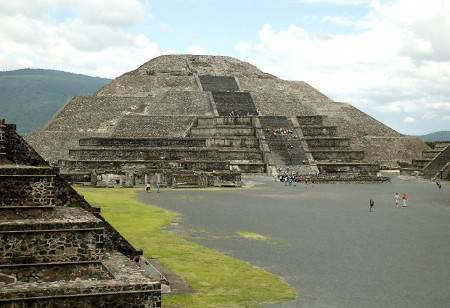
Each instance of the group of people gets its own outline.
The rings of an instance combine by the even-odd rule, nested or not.
[[[292,186],[293,182],[304,182],[306,188],[307,187],[311,184],[314,188],[315,180],[307,177],[303,179],[298,173],[287,173],[283,175],[280,175],[279,177],[279,181],[285,183],[285,186],[290,185],[288,186]]]
[[[296,136],[293,131],[289,129],[285,128],[277,128],[273,127],[272,129],[268,128],[265,130],[268,132],[272,132],[272,135],[275,136],[280,135],[284,136],[288,136],[292,135],[293,140],[298,138],[297,134]]]
[[[152,184],[148,183],[146,185],[146,192],[149,193],[151,192],[151,185]],[[160,193],[160,185],[158,182],[156,185],[157,193]]]
[[[394,195],[394,199],[395,205],[397,208],[399,205],[400,195],[396,192]],[[405,193],[404,192],[401,198],[403,203],[403,207],[407,207],[407,202],[406,202],[408,199]],[[373,207],[375,204],[374,200],[372,199],[370,199],[369,202],[370,209],[368,210],[371,212],[373,212]]]

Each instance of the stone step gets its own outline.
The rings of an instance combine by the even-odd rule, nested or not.
[[[365,155],[364,151],[346,150],[310,150],[309,152],[313,155],[314,159],[319,161],[326,160],[331,160],[347,162],[354,161],[359,161],[364,159]]]

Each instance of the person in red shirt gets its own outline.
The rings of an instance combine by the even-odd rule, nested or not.
[[[406,204],[407,197],[405,193],[404,193],[402,197],[403,203],[403,207],[404,207],[408,206]]]

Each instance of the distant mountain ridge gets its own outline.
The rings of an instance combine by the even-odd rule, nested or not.
[[[437,131],[439,132],[435,132],[424,135],[410,136],[413,137],[417,137],[423,140],[424,141],[450,141],[450,131]]]
[[[53,70],[41,69],[19,69],[21,70],[6,71],[0,72],[0,118],[5,118],[7,123],[12,123],[17,124],[17,130],[19,134],[24,135],[29,134],[36,131],[49,120],[54,113],[69,99],[77,95],[91,95],[96,92],[111,81],[111,79],[102,78]]]

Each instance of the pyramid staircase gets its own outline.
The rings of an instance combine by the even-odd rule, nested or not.
[[[268,147],[269,152],[268,156],[271,164],[278,172],[278,173],[286,171],[302,174],[311,174],[313,171],[309,163],[310,159],[305,151],[303,143],[301,139],[301,132],[296,128],[291,120],[284,116],[260,116],[259,119],[263,134]]]
[[[161,284],[139,267],[135,261],[142,260],[142,252],[133,247],[110,225],[103,219],[98,210],[90,205],[79,195],[59,176],[57,168],[49,167],[47,163],[16,134],[14,125],[6,124],[2,121],[0,127],[0,219],[0,307],[161,307]]]

